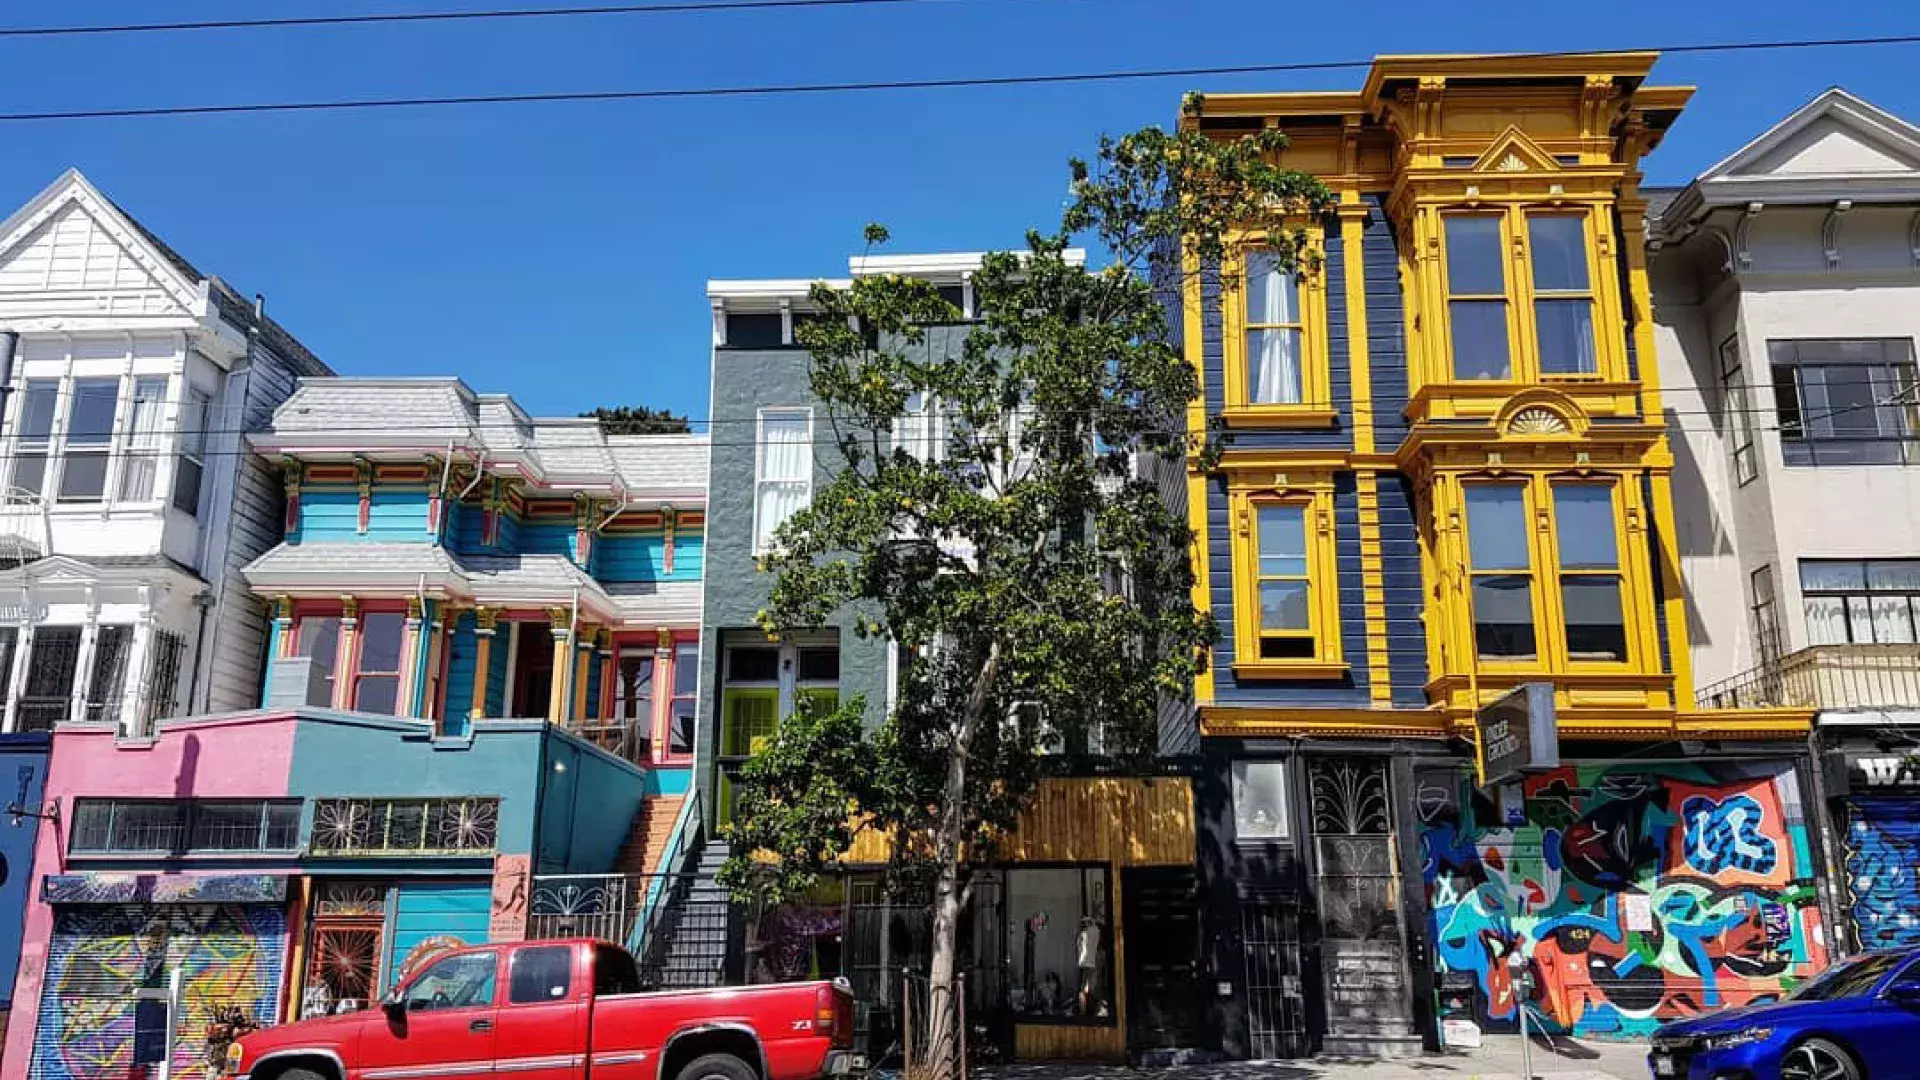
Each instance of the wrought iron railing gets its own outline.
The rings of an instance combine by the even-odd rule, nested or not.
[[[603,874],[599,875],[549,875],[534,877],[527,929],[528,938],[535,939],[589,937],[618,942],[627,941],[637,909],[634,902],[640,886],[636,879],[644,875]]]
[[[1704,687],[1696,697],[1700,708],[1792,707],[1826,709],[1902,707],[1920,709],[1920,644],[1848,644],[1816,646],[1802,649],[1731,678]]]

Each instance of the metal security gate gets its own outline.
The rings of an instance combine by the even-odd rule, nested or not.
[[[1303,1057],[1308,1051],[1303,988],[1300,936],[1301,916],[1298,898],[1290,893],[1253,893],[1241,898],[1239,906],[1246,977],[1249,1054],[1255,1059]]]
[[[1330,1051],[1378,1053],[1382,1039],[1407,1039],[1414,1031],[1405,961],[1398,866],[1387,761],[1381,757],[1314,761],[1309,770],[1310,817],[1313,841],[1315,893],[1318,898],[1327,1031],[1324,1048]]]
[[[265,1027],[278,1019],[287,937],[285,911],[270,905],[166,905],[57,906],[44,975],[29,1080],[100,1080],[126,1077],[133,1059],[135,991],[166,988],[170,971],[180,971],[184,1005],[173,1023],[176,1039],[171,1074],[177,1078],[199,1076],[205,1052],[205,1033],[216,1009],[236,1005]]]
[[[1845,848],[1847,920],[1853,931],[1855,947],[1861,951],[1920,945],[1920,920],[1914,917],[1920,906],[1920,881],[1916,881],[1916,868],[1920,866],[1920,797],[1871,796],[1848,799]]]

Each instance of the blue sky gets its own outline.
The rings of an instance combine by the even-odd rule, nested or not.
[[[274,314],[343,374],[458,374],[479,390],[512,392],[534,413],[568,414],[599,404],[648,404],[704,416],[709,352],[708,278],[834,276],[869,219],[890,225],[894,252],[1004,248],[1031,225],[1052,223],[1065,191],[1065,158],[1089,152],[1098,135],[1172,120],[1182,90],[1345,89],[1362,73],[734,99],[0,125],[0,203],[15,206],[73,165],[203,269],[267,297]],[[1503,1],[1450,9],[1410,2],[1292,4],[1258,0],[936,0],[889,7],[0,41],[0,97],[6,111],[262,100],[930,78],[1367,58],[1376,52],[1545,50],[1920,32],[1912,0],[1810,5],[1773,0],[1616,6]],[[1659,65],[1656,80],[1697,84],[1695,101],[1648,165],[1653,182],[1681,182],[1835,83],[1897,113],[1920,119],[1920,46],[1673,57]],[[86,22],[501,6],[493,0],[305,2],[76,0],[37,7],[35,19]]]

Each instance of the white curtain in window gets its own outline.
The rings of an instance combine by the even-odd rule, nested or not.
[[[780,525],[810,499],[812,461],[809,417],[804,413],[765,414],[761,423],[760,477],[756,495],[756,548],[763,551]]]
[[[1848,642],[1848,636],[1843,599],[1838,597],[1826,596],[1807,596],[1804,601],[1804,608],[1809,640],[1812,645],[1844,644]]]
[[[1915,642],[1915,634],[1910,615],[1908,597],[1901,595],[1891,596],[1877,595],[1870,598],[1874,642],[1884,644],[1910,644]]]
[[[1296,330],[1252,330],[1248,335],[1251,401],[1258,404],[1300,403],[1301,397],[1300,333]],[[1298,325],[1300,321],[1296,280],[1269,258],[1248,258],[1247,280],[1249,325]]]
[[[161,443],[159,434],[166,387],[165,380],[143,380],[137,383],[129,423],[129,436],[126,456],[123,463],[121,499],[130,503],[152,499]]]

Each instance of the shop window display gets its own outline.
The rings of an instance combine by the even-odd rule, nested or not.
[[[1113,1019],[1111,964],[1109,886],[1106,868],[1011,869],[1005,873],[1005,897],[1007,978],[1006,1003],[1019,1019],[1109,1022]]]

